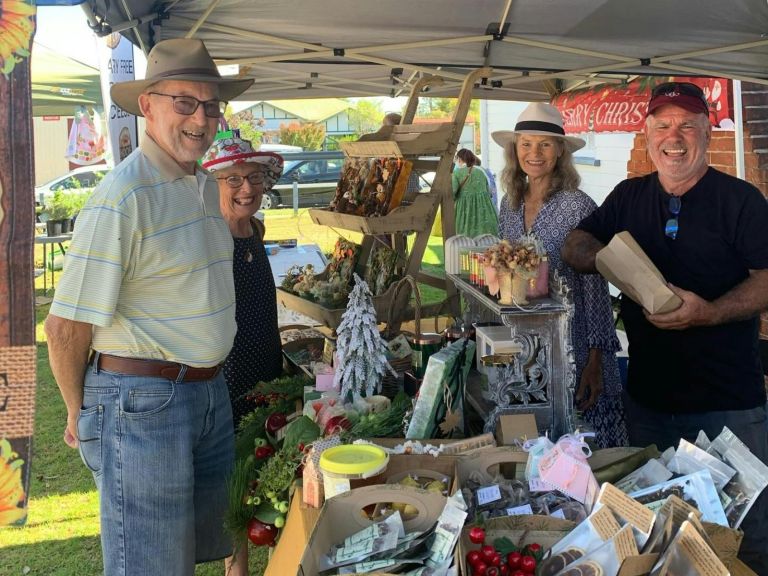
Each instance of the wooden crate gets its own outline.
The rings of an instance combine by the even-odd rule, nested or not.
[[[385,216],[372,218],[335,212],[330,209],[309,209],[310,217],[314,223],[357,232],[370,235],[382,235],[405,231],[411,231],[420,232],[431,229],[434,213],[439,198],[437,194],[427,193],[417,195],[412,205],[397,207]]]
[[[277,302],[290,309],[305,315],[318,321],[333,329],[337,328],[341,321],[341,317],[347,307],[331,309],[325,307],[320,304],[301,297],[280,287],[276,287]],[[378,322],[382,323],[387,321],[388,314],[393,305],[392,298],[396,283],[393,283],[384,293],[373,298],[373,303],[377,316]],[[398,315],[400,319],[409,320],[414,318],[414,310],[412,306],[406,306]],[[326,272],[322,272],[317,278],[324,278]],[[401,296],[405,293],[401,291]]]

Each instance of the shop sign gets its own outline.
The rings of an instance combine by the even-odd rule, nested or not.
[[[563,93],[555,98],[552,102],[560,111],[563,116],[565,131],[569,133],[598,132],[636,132],[642,130],[647,110],[648,101],[653,87],[668,81],[682,81],[691,82],[701,87],[709,104],[711,124],[716,127],[733,128],[733,123],[731,85],[729,80],[716,78],[664,77],[648,77],[623,85],[611,85],[605,84],[586,89]]]

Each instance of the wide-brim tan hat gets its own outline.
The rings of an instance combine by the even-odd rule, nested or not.
[[[583,139],[566,135],[564,130],[562,117],[558,109],[550,104],[541,102],[533,102],[519,116],[514,130],[502,130],[492,132],[491,136],[495,142],[505,149],[510,142],[513,142],[516,136],[522,134],[553,136],[563,140],[566,147],[571,153],[584,147],[586,143]]]
[[[138,103],[138,97],[146,88],[159,81],[166,80],[213,83],[219,85],[219,100],[228,101],[240,95],[254,83],[253,79],[222,78],[214,62],[201,40],[180,38],[162,41],[153,47],[148,56],[145,79],[117,83],[112,86],[110,92],[113,101],[125,111],[138,116],[142,116]]]

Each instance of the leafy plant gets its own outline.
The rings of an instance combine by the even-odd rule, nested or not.
[[[46,206],[46,211],[49,220],[64,220],[72,217],[72,202],[68,194],[66,194],[60,190],[56,190]]]
[[[325,128],[322,124],[314,123],[306,123],[292,122],[288,124],[281,124],[279,130],[279,136],[281,144],[300,146],[306,151],[321,150],[324,142],[326,133]]]

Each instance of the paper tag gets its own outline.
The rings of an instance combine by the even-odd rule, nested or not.
[[[691,565],[698,570],[698,573],[704,576],[727,576],[729,572],[716,555],[714,551],[709,547],[696,530],[690,523],[686,522],[680,529],[679,540],[679,546],[684,555],[687,557]]]
[[[604,504],[609,508],[619,517],[646,534],[650,533],[654,520],[654,513],[650,510],[611,484],[606,482],[600,490],[597,502]]]
[[[533,515],[533,510],[529,503],[521,506],[507,508],[506,511],[508,516],[525,515]]]
[[[565,520],[566,518],[564,513],[562,509],[558,510],[549,515],[552,517],[559,518]]]
[[[477,489],[476,494],[478,505],[481,506],[501,499],[500,489],[498,485],[492,485]]]
[[[638,548],[630,525],[626,525],[614,538],[614,547],[617,557],[621,563],[626,557],[638,555]]]
[[[589,516],[589,518],[599,537],[604,541],[608,540],[618,533],[621,527],[611,511],[608,507],[603,507],[598,510]]]

